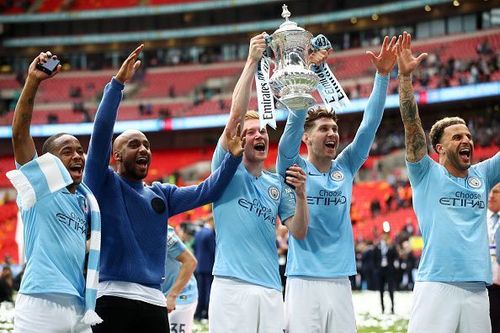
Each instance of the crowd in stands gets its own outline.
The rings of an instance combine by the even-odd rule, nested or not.
[[[490,45],[488,39],[484,39],[477,45],[475,57],[470,59],[459,59],[452,57],[445,59],[441,59],[439,53],[430,52],[427,58],[423,60],[418,69],[415,73],[414,88],[416,92],[421,92],[430,89],[445,88],[455,86],[461,86],[496,81],[500,80],[500,50],[494,51]],[[360,84],[356,84],[345,91],[351,99],[355,98],[368,97],[370,89]],[[396,67],[391,75],[391,94],[397,94],[397,86],[396,82],[397,74],[397,69]]]
[[[30,7],[34,1],[35,0],[5,0],[0,2],[0,13],[14,14],[23,13],[27,11]]]
[[[42,13],[46,13],[62,11],[79,11],[86,10],[107,9],[133,7],[141,4],[145,1],[133,0],[52,0],[36,1],[32,0],[7,0],[0,2],[0,13],[5,14],[19,14],[34,11]],[[185,2],[185,0],[150,0],[145,3],[151,5],[167,5]],[[189,1],[193,2],[196,0],[191,0]]]
[[[137,101],[136,111],[127,115],[125,119],[156,118],[163,119],[173,117],[225,113],[230,103],[230,96],[226,91],[233,85],[223,78],[229,79],[239,73],[239,64],[235,62],[233,67],[204,69],[203,67],[186,67],[185,72],[165,72],[154,70],[149,71],[145,69],[137,74],[135,89],[127,94],[128,101]],[[439,47],[433,46],[432,51],[415,74],[414,87],[416,92],[422,92],[431,89],[496,81],[500,80],[500,51],[496,50],[492,45],[498,36],[494,34],[488,37],[464,37],[469,48],[466,57],[448,49],[440,51]],[[60,90],[48,89],[40,94],[47,103],[69,102],[73,104],[74,122],[85,122],[92,121],[95,110],[95,105],[102,93],[103,79],[92,74],[88,78],[78,76],[72,81],[69,77],[54,79],[54,86],[61,79],[65,86],[60,89],[68,89],[67,96],[62,95]],[[344,87],[351,99],[367,96],[371,89],[371,83],[366,81],[363,77],[342,77],[340,82],[346,82]],[[402,146],[402,131],[390,133],[391,139],[383,143],[375,142],[373,150],[383,153]],[[349,63],[349,58],[337,53],[331,60],[332,67],[335,71],[338,64],[340,72],[355,65]],[[47,123],[68,122],[71,117],[61,115],[55,108],[42,119]],[[15,106],[15,93],[12,101],[0,108],[0,122],[10,122],[9,114]],[[150,67],[169,65],[169,56],[164,56],[164,60],[156,59],[153,53],[148,56],[146,51],[146,62]],[[397,71],[391,77],[390,92],[396,94],[397,86],[396,81]],[[478,138],[480,142],[491,141],[492,133],[480,133]],[[210,84],[207,80],[215,75],[222,80],[220,86]],[[187,79],[197,77],[196,82],[189,80],[172,81],[171,77],[177,77],[183,74]],[[22,86],[23,76],[18,74],[14,79]],[[162,102],[150,101],[152,97],[162,99]],[[200,59],[187,59],[183,60],[201,62]],[[6,83],[0,83],[0,87],[7,88]],[[180,56],[176,64],[183,63]],[[212,56],[213,60],[220,61],[218,57]],[[255,105],[255,96],[250,103]],[[363,70],[358,75],[366,75]],[[168,82],[163,87],[162,82]],[[217,54],[214,50],[211,55]]]

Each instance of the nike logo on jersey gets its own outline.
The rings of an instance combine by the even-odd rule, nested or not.
[[[310,172],[308,172],[308,175],[311,176],[321,176],[324,174],[314,174]]]

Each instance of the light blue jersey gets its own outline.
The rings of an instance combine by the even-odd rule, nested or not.
[[[263,171],[261,177],[255,177],[247,171],[242,162],[238,168],[230,183],[219,200],[214,202],[214,218],[216,234],[216,252],[213,272],[214,276],[231,278],[281,291],[281,284],[276,243],[276,229],[277,217],[284,221],[293,216],[295,211],[295,194],[293,190],[284,184],[278,175]],[[212,163],[212,170],[218,167],[222,160],[225,153],[219,142],[215,151]]]
[[[284,175],[287,168],[296,163],[307,173],[306,189],[310,219],[307,234],[305,240],[297,240],[290,234],[287,266],[286,271],[287,276],[297,276],[313,278],[332,278],[356,275],[356,267],[353,235],[350,216],[350,209],[354,176],[367,158],[377,130],[382,118],[389,78],[377,74],[375,80],[373,91],[370,97],[359,128],[353,141],[333,160],[329,171],[325,173],[319,172],[314,165],[299,155],[299,153],[306,115],[306,111],[290,112],[285,129],[280,141],[277,168],[280,175]]]
[[[20,171],[11,181],[18,191],[18,203],[24,225],[24,231],[26,262],[26,269],[20,287],[20,293],[25,294],[55,293],[75,295],[83,301],[84,291],[84,279],[83,274],[89,209],[85,196],[77,192],[73,195],[65,187],[73,182],[69,174],[60,160],[52,154],[46,154],[16,168]]]
[[[168,226],[167,242],[166,246],[167,254],[165,264],[165,279],[161,286],[161,289],[164,295],[168,295],[179,273],[181,263],[175,259],[184,252],[186,248],[182,241],[178,237],[172,227]],[[179,295],[176,300],[176,304],[180,305],[185,304],[190,304],[198,300],[198,294],[197,283],[193,274],[191,278]]]
[[[442,166],[434,161],[427,155],[415,163],[407,162],[409,177],[413,192],[413,204],[418,220],[424,242],[424,246],[417,276],[417,281],[451,282],[484,282],[490,284],[492,279],[486,219],[488,192],[500,179],[500,156],[498,152],[494,157],[470,167],[468,171],[468,176],[464,178],[454,177]]]

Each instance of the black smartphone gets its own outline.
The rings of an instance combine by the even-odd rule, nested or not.
[[[40,70],[49,75],[53,75],[52,74],[57,68],[57,67],[60,63],[60,61],[58,59],[50,58],[47,62],[43,63],[38,63],[36,66],[37,69]]]
[[[285,184],[286,184],[291,188],[294,190],[295,190],[295,186],[290,183],[287,181],[286,180],[286,174],[285,177]],[[288,171],[291,166],[288,168],[287,167],[287,171]]]

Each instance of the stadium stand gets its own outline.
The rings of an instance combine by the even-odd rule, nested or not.
[[[122,108],[119,120],[142,119],[150,119],[159,116],[159,110],[167,108],[169,117],[227,113],[227,108],[220,105],[230,106],[230,89],[234,83],[235,78],[241,70],[242,62],[229,62],[204,65],[181,65],[173,67],[165,67],[147,68],[142,81],[136,82],[133,91],[127,97],[129,101],[135,101],[135,107],[142,103],[152,103],[154,113],[145,115],[135,112],[133,107]],[[479,82],[484,80],[493,81],[500,79],[500,72],[497,62],[498,54],[482,55],[477,53],[478,45],[487,43],[492,50],[500,50],[500,29],[494,29],[471,34],[449,36],[416,42],[416,50],[440,55],[427,62],[417,76],[415,88],[418,91],[446,86],[454,86]],[[114,72],[110,70],[100,71],[70,71],[61,73],[54,79],[48,81],[41,86],[38,103],[43,103],[43,110],[36,110],[33,124],[47,123],[46,112],[56,114],[59,123],[80,122],[86,119],[77,113],[71,116],[72,103],[76,101],[86,102],[89,114],[94,115],[97,106],[96,102],[104,86]],[[351,98],[368,96],[371,90],[373,70],[362,48],[335,53],[329,60],[332,68]],[[216,98],[207,97],[200,91],[206,86],[207,80],[218,80],[222,84]],[[0,89],[18,89],[19,85],[14,74],[0,75]],[[487,77],[474,76],[475,71],[483,71],[485,65],[489,70]],[[11,115],[0,117],[0,125],[10,123]],[[77,99],[70,97],[73,88],[78,88],[81,93]],[[392,80],[390,87],[391,93],[396,93],[396,81]],[[174,97],[186,97],[181,100]]]
[[[118,8],[129,7],[133,7],[138,5],[140,1],[138,0],[74,0],[72,5],[69,9],[73,11],[84,10],[97,10]]]
[[[42,1],[37,11],[41,13],[54,12],[59,11],[65,1],[63,0],[46,0]]]
[[[13,260],[13,264],[18,262],[18,250],[16,241],[15,237],[16,233],[17,219],[17,214],[18,210],[17,205],[14,201],[10,201],[2,204],[0,204],[0,261],[3,261],[5,257],[9,257]]]

